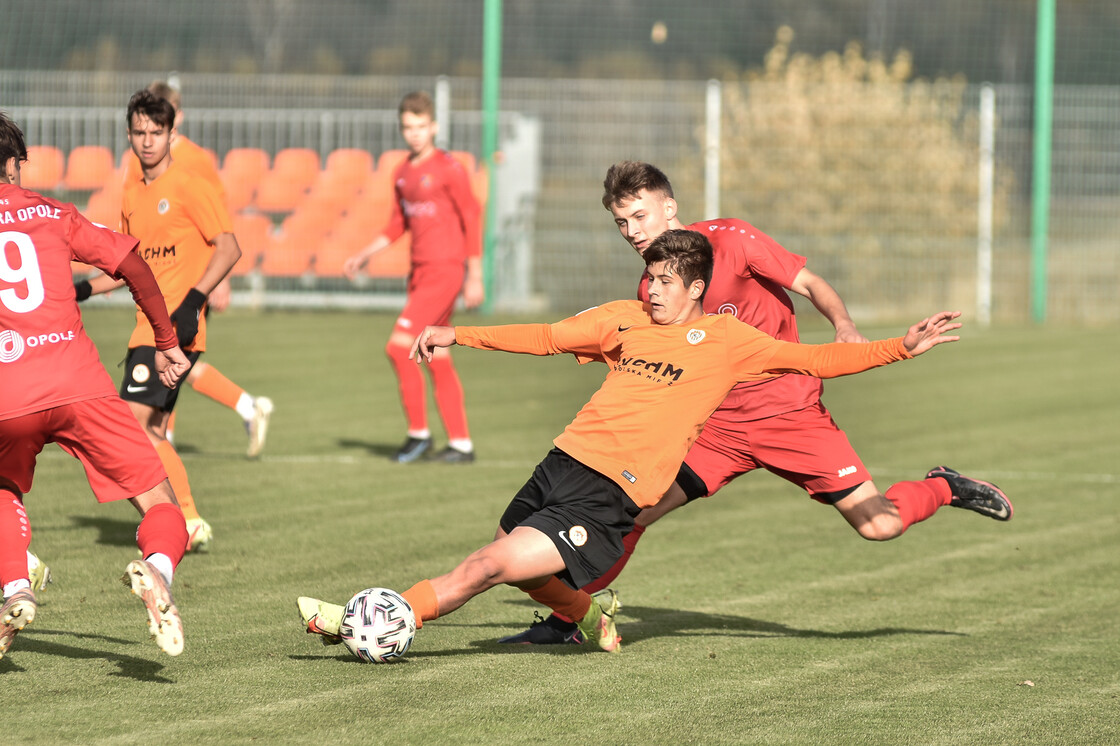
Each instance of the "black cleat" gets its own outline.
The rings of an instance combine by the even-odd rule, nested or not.
[[[584,637],[575,622],[566,622],[553,615],[543,618],[534,610],[535,619],[530,628],[518,634],[499,639],[498,643],[515,644],[549,645],[562,644],[580,644],[584,643]]]
[[[949,484],[952,494],[951,506],[970,510],[1000,521],[1010,520],[1013,514],[1013,506],[1004,493],[993,484],[964,476],[955,470],[945,466],[938,466],[928,472],[926,478],[942,478]]]
[[[465,464],[474,462],[475,456],[474,451],[462,451],[449,446],[439,452],[433,455],[430,460],[437,462],[452,464]]]
[[[392,458],[392,460],[398,463],[410,463],[419,459],[431,446],[431,438],[416,438],[410,436]]]

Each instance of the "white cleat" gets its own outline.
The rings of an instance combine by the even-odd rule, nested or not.
[[[260,396],[253,399],[254,407],[253,415],[247,424],[249,441],[246,455],[250,458],[257,458],[263,450],[266,440],[269,421],[274,408],[273,403],[269,397]]]
[[[134,560],[128,564],[122,580],[143,602],[147,611],[151,636],[162,650],[173,657],[182,653],[184,648],[184,636],[182,622],[169,590],[158,570],[145,560]]]

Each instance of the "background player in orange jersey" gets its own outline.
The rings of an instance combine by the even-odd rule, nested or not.
[[[171,103],[143,89],[130,98],[127,113],[129,143],[142,168],[140,176],[125,183],[122,211],[122,230],[140,240],[137,252],[152,268],[172,316],[179,342],[194,365],[206,346],[206,319],[203,311],[208,295],[229,272],[241,255],[229,215],[216,188],[173,160],[170,145],[176,115]],[[143,314],[137,314],[137,325],[129,341],[126,371],[120,392],[151,439],[164,464],[187,521],[191,550],[207,550],[213,535],[210,525],[197,512],[184,465],[166,435],[167,423],[178,397],[179,387],[166,387],[152,377],[152,329]],[[117,284],[109,277],[98,277],[91,281],[91,293],[104,292]]]
[[[200,360],[192,368],[186,382],[196,391],[235,411],[243,422],[248,438],[247,454],[251,459],[259,456],[266,442],[268,426],[274,405],[268,397],[251,395],[212,365]],[[209,153],[180,132],[183,115],[180,90],[163,81],[155,81],[146,88],[155,95],[170,102],[176,113],[171,142],[171,156],[174,161],[210,183],[226,202],[224,187]],[[231,298],[230,280],[227,275],[208,296],[205,312],[224,311],[229,305]],[[126,162],[126,181],[133,181],[141,177],[141,166],[138,158],[131,152]],[[173,442],[173,434],[177,413],[172,411],[167,430],[167,439]]]
[[[946,504],[968,509],[999,520],[1009,520],[1013,506],[996,486],[965,477],[946,467],[935,467],[921,480],[900,482],[881,493],[846,436],[821,402],[822,381],[802,375],[792,374],[739,384],[710,418],[662,501],[638,515],[633,531],[624,538],[625,552],[617,564],[585,590],[594,593],[612,582],[627,563],[645,528],[672,510],[700,497],[712,495],[736,477],[762,467],[803,488],[814,500],[833,506],[863,538],[879,541],[893,539]],[[640,254],[666,230],[686,228],[707,235],[714,248],[714,274],[704,300],[705,312],[732,315],[778,339],[799,342],[794,309],[787,290],[806,297],[835,328],[835,342],[864,342],[837,291],[806,267],[806,259],[788,251],[758,229],[742,220],[720,219],[684,225],[679,219],[671,185],[664,173],[649,163],[623,162],[611,166],[604,181],[603,205],[611,212],[623,237]],[[580,642],[576,624],[553,615],[519,634],[500,640],[509,643],[555,644]],[[639,297],[644,298],[645,284],[640,284]]]
[[[0,218],[6,228],[0,236],[0,406],[0,582],[5,600],[0,608],[0,658],[7,652],[17,633],[34,620],[37,608],[26,552],[31,539],[31,522],[24,508],[25,495],[31,491],[37,457],[46,443],[53,442],[81,461],[98,502],[128,499],[142,516],[136,537],[143,558],[129,563],[125,578],[148,609],[150,630],[163,649],[174,656],[183,649],[182,625],[170,594],[173,571],[183,554],[187,538],[184,520],[160,460],[124,402],[119,398],[90,338],[86,335],[73,291],[70,261],[82,261],[124,281],[154,330],[153,374],[172,386],[189,370],[189,361],[181,351],[152,270],[133,251],[138,241],[89,222],[73,207],[20,187],[20,164],[28,158],[20,128],[0,112]]]
[[[385,248],[407,231],[411,233],[410,269],[406,302],[385,348],[396,375],[408,428],[407,439],[393,458],[402,463],[416,461],[430,449],[432,441],[427,418],[425,385],[421,371],[407,359],[417,331],[427,326],[449,324],[460,291],[468,309],[480,305],[485,298],[481,267],[481,234],[480,207],[471,189],[469,177],[462,165],[434,144],[437,130],[432,99],[424,92],[406,94],[399,106],[400,131],[411,153],[394,174],[395,197],[389,224],[369,246],[348,259],[343,270],[353,279],[375,253]],[[461,383],[447,350],[439,350],[429,366],[437,404],[450,444],[432,458],[447,463],[468,463],[475,459],[469,432]]]
[[[428,327],[416,339],[412,352],[429,360],[434,349],[457,344],[538,355],[574,353],[583,361],[601,360],[609,369],[602,386],[555,441],[555,446],[507,508],[494,541],[469,556],[449,574],[420,582],[402,594],[414,609],[418,623],[450,613],[469,599],[501,583],[515,585],[555,611],[577,620],[583,635],[606,651],[616,651],[620,641],[613,622],[618,600],[609,588],[597,599],[577,590],[605,573],[622,554],[622,539],[641,510],[656,506],[674,480],[679,465],[707,419],[738,381],[762,380],[788,372],[824,377],[845,375],[916,356],[941,343],[955,341],[959,312],[942,312],[913,325],[904,337],[861,344],[803,345],[777,340],[729,315],[705,315],[701,302],[712,275],[712,247],[703,234],[684,230],[665,231],[645,251],[649,302],[615,301],[560,322],[489,327]],[[303,597],[297,602],[308,631],[336,641],[343,607]]]

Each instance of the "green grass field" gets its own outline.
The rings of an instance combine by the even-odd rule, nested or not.
[[[457,349],[479,460],[474,466],[394,465],[385,458],[403,440],[403,419],[382,347],[393,317],[352,313],[235,313],[218,318],[207,359],[255,393],[269,394],[277,405],[267,449],[258,463],[243,459],[244,435],[235,415],[194,393],[182,394],[177,436],[199,505],[217,532],[211,554],[184,558],[174,583],[187,634],[184,655],[168,658],[148,639],[142,607],[117,580],[134,553],[135,513],[128,504],[96,505],[78,464],[53,446],[44,453],[28,504],[34,530],[33,548],[53,567],[57,581],[41,595],[40,613],[0,663],[9,740],[22,743],[688,744],[1120,744],[1120,500],[1118,350],[1113,331],[1044,328],[966,329],[965,339],[914,361],[826,384],[825,400],[883,488],[943,463],[998,483],[1014,500],[1017,516],[1007,525],[948,508],[893,542],[873,544],[860,539],[839,516],[771,474],[754,474],[652,526],[621,578],[623,654],[614,657],[578,647],[527,649],[493,642],[529,624],[535,607],[513,588],[497,587],[448,617],[424,625],[405,660],[390,666],[364,665],[304,634],[294,608],[298,594],[343,601],[365,586],[404,587],[442,573],[491,537],[503,508],[603,376],[603,369],[556,360]],[[115,381],[131,319],[127,310],[89,308],[86,320]],[[863,330],[876,338],[901,332],[894,328]],[[827,341],[823,330],[810,329],[805,341]]]

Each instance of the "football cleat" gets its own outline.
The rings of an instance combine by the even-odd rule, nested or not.
[[[582,644],[585,639],[583,634],[576,623],[563,620],[553,614],[546,618],[542,618],[538,612],[534,611],[536,619],[528,629],[518,634],[501,638],[496,642],[506,644],[552,645],[559,644]]]
[[[319,635],[323,645],[334,645],[341,644],[340,629],[345,606],[332,604],[310,597],[298,597],[297,606],[307,633]]]
[[[269,397],[260,396],[253,399],[253,415],[247,423],[248,437],[249,439],[247,453],[248,458],[255,458],[259,456],[265,445],[269,421],[274,408],[273,403]]]
[[[593,642],[606,652],[617,653],[621,651],[621,637],[617,634],[615,617],[621,606],[616,592],[608,588],[593,595],[591,606],[585,616],[577,624],[585,639]]]
[[[997,520],[1004,521],[1010,520],[1013,514],[1013,506],[1002,490],[993,484],[964,476],[955,470],[945,466],[938,466],[928,471],[926,479],[942,478],[949,484],[952,494],[951,506],[970,510]]]
[[[391,459],[399,463],[410,463],[419,459],[431,446],[431,438],[417,438],[410,436]]]
[[[430,457],[432,461],[451,464],[465,464],[474,462],[475,456],[474,451],[463,451],[449,446]]]
[[[16,635],[29,624],[33,622],[36,614],[37,604],[33,593],[29,588],[15,592],[0,605],[0,658],[3,658],[9,649]]]
[[[184,636],[182,622],[168,587],[159,571],[148,562],[142,559],[129,562],[121,581],[136,595],[140,597],[146,608],[151,636],[163,651],[172,656],[180,655],[184,648]]]
[[[54,581],[53,579],[50,568],[44,563],[34,554],[28,551],[28,575],[30,586],[32,591],[45,590],[48,584]]]
[[[200,517],[185,520],[188,533],[187,552],[208,553],[211,547],[212,535],[212,529],[209,523]]]

